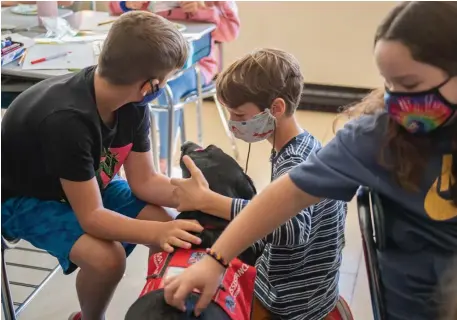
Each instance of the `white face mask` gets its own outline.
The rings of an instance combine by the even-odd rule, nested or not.
[[[251,119],[246,121],[237,121],[229,120],[229,127],[235,137],[244,141],[250,143],[258,142],[266,139],[272,135],[275,129],[275,117],[271,114],[269,109],[266,109],[265,111],[258,114]]]

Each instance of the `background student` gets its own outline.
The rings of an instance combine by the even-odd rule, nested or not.
[[[202,75],[202,83],[207,84],[211,82],[219,70],[219,66],[222,62],[219,59],[219,51],[214,42],[228,42],[237,38],[239,30],[240,24],[236,5],[234,1],[181,1],[178,8],[163,12],[158,12],[158,14],[170,20],[181,21],[201,21],[213,23],[217,26],[211,35],[211,52],[209,56],[202,59],[198,62]],[[197,89],[195,70],[191,67],[180,77],[168,83],[173,93],[174,103],[178,102],[185,95]],[[167,136],[168,128],[168,116],[167,112],[158,112],[158,118],[160,141],[160,170],[165,174],[168,150]],[[110,10],[112,14],[119,14],[133,10],[148,10],[150,1],[114,1],[110,3]],[[183,118],[183,109],[176,111],[174,117],[175,124],[174,125],[175,131],[173,137],[174,138]],[[158,100],[161,105],[167,105],[166,97],[162,96]]]
[[[37,1],[1,1],[1,6],[4,7],[8,7],[15,6],[21,4],[26,4],[28,5],[37,3]],[[57,4],[62,7],[68,7],[72,5],[73,5],[74,1],[57,1]]]

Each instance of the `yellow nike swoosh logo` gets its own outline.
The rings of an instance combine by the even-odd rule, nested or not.
[[[449,192],[451,184],[455,182],[455,177],[453,177],[451,173],[452,163],[452,155],[443,155],[441,175],[434,182],[427,194],[424,200],[424,208],[427,214],[431,219],[439,221],[445,221],[457,217],[457,208],[453,204],[451,200],[444,199],[440,194],[441,193]]]

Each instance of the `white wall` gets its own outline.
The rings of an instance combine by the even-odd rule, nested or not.
[[[237,1],[241,22],[241,28],[240,37],[235,42],[224,45],[224,61],[226,65],[247,52],[256,48],[267,47],[274,47],[289,51],[299,59],[307,82],[358,87],[376,87],[382,85],[381,81],[372,58],[373,38],[377,26],[382,19],[397,2],[293,2],[285,1],[265,2]]]
[[[373,38],[377,26],[383,18],[398,2],[338,1],[301,1],[296,2],[286,1],[237,1],[241,23],[241,30],[239,38],[235,41],[224,45],[224,65],[228,64],[244,54],[254,49],[264,47],[274,47],[289,51],[299,59],[307,82],[369,88],[380,86],[382,83],[372,58]],[[97,10],[107,10],[107,2],[97,1]],[[82,8],[88,7],[89,3],[81,4]]]

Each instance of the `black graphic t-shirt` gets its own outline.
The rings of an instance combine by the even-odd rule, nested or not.
[[[2,121],[1,135],[2,169],[2,202],[11,197],[22,196],[59,200],[65,198],[59,179],[74,181],[87,181],[96,176],[102,190],[117,173],[131,151],[146,152],[150,150],[149,133],[150,120],[148,106],[137,107],[129,103],[116,111],[114,124],[109,127],[101,120],[95,103],[94,77],[95,67],[89,67],[76,74],[56,77],[42,81],[19,95],[10,106]]]

